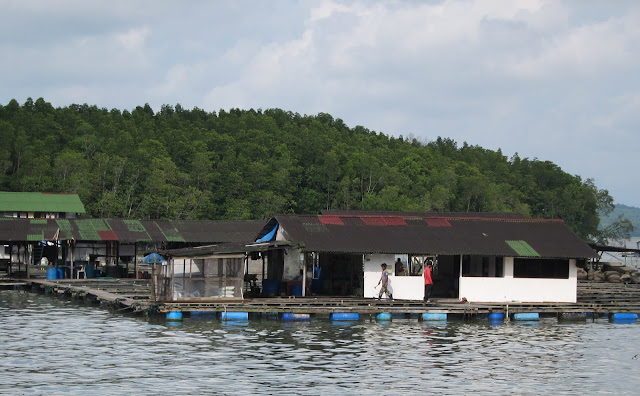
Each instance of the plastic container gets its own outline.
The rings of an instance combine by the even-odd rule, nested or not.
[[[65,272],[64,268],[60,267],[58,267],[57,269],[56,267],[57,273],[57,279],[64,279],[64,276]]]
[[[87,278],[94,278],[95,276],[95,268],[94,263],[90,262],[85,267],[85,273]]]
[[[637,322],[638,318],[638,314],[634,313],[612,313],[610,318],[612,322],[617,323],[628,324]]]
[[[297,284],[291,286],[291,295],[301,297],[302,295],[302,285]]]
[[[183,313],[179,311],[171,311],[166,314],[166,319],[170,321],[181,321],[183,318]]]
[[[332,320],[352,321],[356,321],[360,319],[359,314],[357,313],[331,313],[330,318]]]
[[[446,321],[447,319],[447,314],[445,313],[423,313],[422,315],[422,319],[426,321]]]
[[[57,279],[57,268],[53,267],[48,267],[47,270],[46,275],[46,279],[48,280],[52,280]]]
[[[517,313],[513,315],[513,320],[520,321],[534,321],[539,320],[539,313]]]
[[[224,320],[248,320],[248,312],[221,312],[221,319]]]
[[[488,319],[491,321],[500,321],[504,320],[504,314],[500,312],[494,312],[489,314]]]
[[[376,319],[380,321],[389,321],[393,318],[392,317],[391,313],[386,313],[379,313],[376,315]]]
[[[271,297],[276,296],[279,294],[279,281],[275,280],[272,280],[266,279],[262,281],[262,292],[263,296],[267,297]]]

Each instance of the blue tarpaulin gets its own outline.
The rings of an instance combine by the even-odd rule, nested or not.
[[[147,264],[156,263],[162,263],[163,261],[163,259],[161,255],[157,253],[151,253],[143,258],[142,262]]]
[[[268,242],[274,240],[278,228],[278,224],[276,223],[273,229],[261,238],[257,239],[256,242]]]

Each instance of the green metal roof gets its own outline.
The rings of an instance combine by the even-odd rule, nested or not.
[[[506,240],[505,242],[521,257],[540,257],[540,254],[534,249],[524,240]]]
[[[55,212],[86,213],[85,209],[78,195],[73,193],[53,193],[31,192],[0,192],[0,212]]]

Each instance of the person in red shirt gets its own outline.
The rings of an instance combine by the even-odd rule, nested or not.
[[[433,284],[432,275],[432,269],[433,263],[431,259],[425,260],[425,264],[423,272],[425,289],[424,290],[424,302],[429,302],[431,294]]]

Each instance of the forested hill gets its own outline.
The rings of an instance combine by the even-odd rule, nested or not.
[[[478,212],[483,211],[513,211],[544,218],[562,218],[584,239],[598,236],[598,209],[611,209],[613,202],[607,191],[599,190],[592,182],[566,173],[552,162],[505,156],[501,153],[438,137],[438,131],[429,131],[433,137],[428,143],[392,137],[357,126],[352,128],[328,114],[308,116],[277,109],[209,112],[196,108],[191,110],[165,105],[156,113],[147,104],[131,110],[106,109],[85,104],[56,108],[41,98],[20,104],[14,100],[0,107],[0,189],[7,191],[27,191],[78,192],[90,216],[103,217],[193,219],[235,219],[264,218],[275,213],[315,213],[323,209],[345,209]]]
[[[621,204],[615,204],[615,207],[612,212],[606,215],[602,215],[601,228],[609,226],[614,223],[621,216],[627,219],[633,224],[634,228],[632,232],[631,231],[631,236],[636,237],[640,237],[640,208],[625,205]]]

